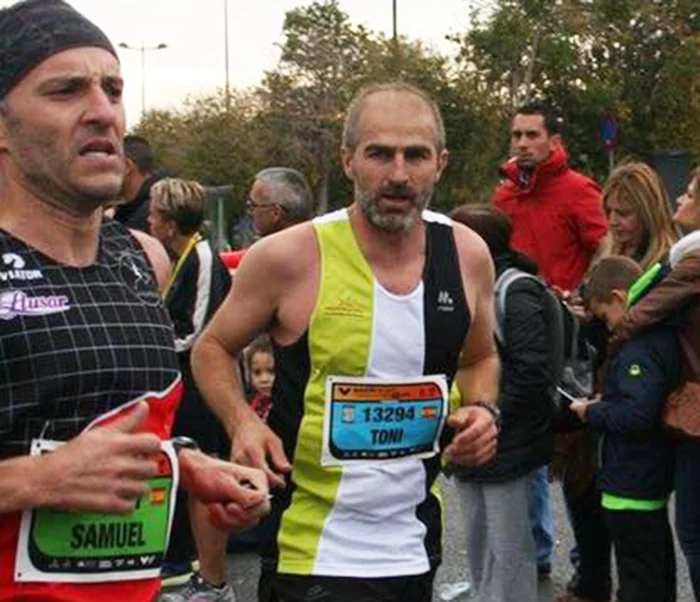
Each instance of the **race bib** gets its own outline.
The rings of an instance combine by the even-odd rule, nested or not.
[[[147,481],[151,492],[139,499],[135,510],[129,514],[106,514],[62,511],[50,509],[36,509],[23,512],[20,529],[15,576],[16,581],[85,583],[158,578],[173,519],[178,481],[178,465],[175,451],[170,442],[163,441],[158,459],[159,475]],[[51,452],[60,446],[61,442],[37,439],[32,442],[31,455],[38,455]]]
[[[448,399],[446,379],[442,374],[409,378],[383,379],[374,378],[329,376],[326,381],[325,409],[322,460],[322,466],[351,464],[360,461],[388,461],[406,458],[427,458],[439,453],[439,440],[448,410]]]

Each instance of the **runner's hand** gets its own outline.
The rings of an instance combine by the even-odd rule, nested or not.
[[[493,416],[487,409],[477,406],[467,406],[459,409],[448,417],[447,424],[458,432],[451,443],[444,452],[448,460],[457,465],[470,466],[478,466],[487,462],[495,455],[497,446],[498,432]]]
[[[160,452],[160,439],[153,434],[135,432],[148,416],[148,405],[142,402],[128,415],[103,428],[99,428],[83,433],[50,453],[33,458],[37,470],[32,473],[36,481],[30,477],[31,487],[35,488],[38,507],[48,507],[64,510],[110,513],[129,513],[135,509],[136,501],[150,490],[145,480],[159,475],[155,456]]]
[[[231,460],[236,463],[257,468],[263,471],[267,477],[271,487],[285,487],[285,474],[291,472],[292,468],[286,457],[281,441],[278,436],[251,411],[250,416],[245,422],[238,425],[232,445]]]
[[[221,530],[238,530],[254,526],[270,511],[269,492],[267,478],[263,471],[216,459],[194,450],[183,449],[178,455],[182,476],[182,485],[200,502],[207,505],[212,523]]]

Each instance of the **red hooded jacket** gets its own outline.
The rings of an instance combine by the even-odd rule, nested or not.
[[[567,153],[562,147],[557,147],[546,161],[537,166],[528,179],[514,159],[501,166],[501,172],[505,179],[495,190],[492,203],[511,218],[513,229],[512,246],[535,260],[548,283],[566,290],[573,290],[579,285],[589,266],[590,262],[607,230],[607,221],[602,208],[600,189],[594,181],[569,168]]]

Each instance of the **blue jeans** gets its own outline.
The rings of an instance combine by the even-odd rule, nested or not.
[[[687,562],[690,577],[696,601],[700,601],[700,442],[692,440],[683,440],[677,447],[675,480],[676,496],[676,528],[679,543]]]
[[[535,547],[537,565],[540,567],[551,564],[551,558],[554,546],[554,527],[552,507],[550,496],[548,474],[548,467],[545,465],[530,473],[528,496],[528,511]]]

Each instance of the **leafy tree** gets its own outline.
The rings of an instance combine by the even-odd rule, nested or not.
[[[298,157],[296,162],[302,162],[318,190],[318,212],[325,212],[329,205],[329,186],[338,151],[344,109],[350,101],[362,74],[370,64],[372,44],[370,34],[364,27],[352,25],[347,14],[340,10],[337,0],[324,0],[286,13],[283,29],[282,55],[277,69],[266,74],[259,94],[263,107],[263,118],[273,135],[268,140],[275,148],[270,149],[272,157],[281,149]]]
[[[602,179],[607,170],[598,133],[602,114],[609,110],[615,115],[623,133],[621,154],[640,153],[659,148],[689,148],[700,157],[698,138],[698,86],[700,11],[695,0],[499,0],[493,13],[486,20],[473,13],[471,30],[456,39],[460,44],[459,59],[465,81],[489,94],[500,110],[503,123],[508,123],[515,106],[533,96],[546,98],[559,108],[567,122],[567,140],[574,163],[583,163]]]

